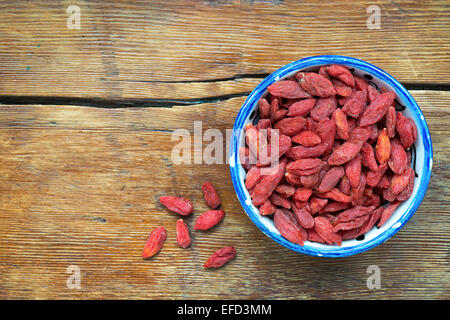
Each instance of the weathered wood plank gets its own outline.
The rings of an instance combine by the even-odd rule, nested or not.
[[[322,259],[296,254],[275,243],[261,233],[244,213],[234,193],[227,165],[174,165],[171,161],[171,150],[176,142],[171,140],[171,131],[181,128],[193,131],[193,120],[202,121],[203,130],[214,128],[224,131],[230,128],[245,97],[232,99],[223,102],[170,108],[144,108],[104,109],[70,106],[0,105],[0,195],[3,200],[0,204],[0,298],[162,298],[193,299],[204,298],[245,299],[404,298],[448,299],[450,295],[448,255],[449,175],[449,136],[446,126],[450,119],[449,92],[411,91],[424,112],[432,133],[435,157],[432,180],[424,201],[407,226],[386,243],[360,255],[341,259]],[[227,216],[216,228],[207,232],[192,232],[193,242],[189,249],[179,249],[175,240],[175,223],[178,217],[168,212],[156,200],[163,194],[181,194],[193,200],[196,214],[186,219],[191,229],[196,215],[208,208],[202,198],[200,187],[205,180],[211,181],[220,193]],[[142,247],[150,231],[161,224],[168,229],[168,238],[162,251],[153,260],[145,261],[140,258]],[[203,270],[202,265],[211,252],[224,245],[235,245],[238,252],[237,258],[221,270]],[[381,270],[381,290],[367,289],[367,267],[377,264]],[[69,265],[77,265],[81,271],[81,289],[68,289],[66,285]]]
[[[417,2],[409,0],[376,2],[381,11],[381,28],[373,31],[367,28],[368,8],[374,1],[345,2],[287,1],[142,1],[138,2],[120,1],[109,3],[98,1],[56,1],[43,0],[23,3],[19,10],[14,1],[1,1],[0,10],[0,95],[92,97],[109,99],[141,97],[159,99],[211,97],[216,95],[251,91],[256,80],[230,80],[225,93],[223,83],[203,83],[198,81],[229,78],[247,74],[267,74],[292,61],[308,56],[324,54],[342,54],[366,60],[384,69],[402,82],[448,84],[449,66],[449,20],[448,9],[444,1]],[[66,8],[70,5],[79,5],[81,12],[81,29],[68,29]],[[181,81],[195,83],[172,83]]]

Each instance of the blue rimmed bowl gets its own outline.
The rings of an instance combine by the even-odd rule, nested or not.
[[[404,226],[418,208],[426,192],[431,175],[433,154],[430,133],[424,117],[419,107],[411,95],[399,82],[386,72],[375,66],[364,61],[349,57],[333,55],[325,55],[305,58],[288,64],[274,72],[266,78],[252,91],[239,111],[234,124],[230,147],[230,156],[229,161],[232,181],[238,198],[247,215],[262,232],[280,244],[294,251],[308,255],[324,257],[342,257],[354,255],[368,250],[381,244],[390,238]],[[376,227],[364,235],[363,239],[343,241],[341,246],[324,244],[306,241],[303,246],[293,243],[282,237],[274,225],[273,220],[266,216],[261,216],[257,208],[253,205],[249,194],[245,187],[246,170],[241,166],[239,159],[239,148],[245,145],[244,129],[245,125],[254,121],[257,116],[257,106],[259,99],[267,94],[267,87],[277,81],[291,76],[300,71],[317,71],[321,65],[338,64],[346,66],[356,75],[365,78],[375,86],[384,87],[395,92],[397,96],[396,102],[406,117],[413,119],[418,129],[417,139],[412,148],[412,166],[416,173],[415,183],[413,193],[409,199],[401,204],[387,222],[380,228]]]

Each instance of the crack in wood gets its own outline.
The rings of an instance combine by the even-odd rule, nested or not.
[[[255,73],[253,74],[239,74],[234,76],[221,78],[207,79],[201,79],[197,80],[193,79],[189,80],[177,80],[171,81],[149,80],[108,80],[111,81],[133,82],[140,83],[167,83],[174,84],[181,83],[179,84],[188,83],[211,83],[216,82],[231,81],[248,78],[249,79],[263,79],[270,75],[270,73]]]
[[[197,99],[112,99],[90,98],[68,97],[54,97],[32,96],[10,96],[8,95],[0,96],[0,104],[19,105],[62,105],[81,106],[99,108],[147,108],[154,107],[171,108],[175,106],[187,106],[208,103],[213,103],[227,100],[232,98],[248,96],[250,92],[239,93],[214,96]]]
[[[166,108],[171,108],[175,106],[188,106],[209,103],[216,103],[238,97],[243,97],[248,96],[251,92],[240,92],[237,93],[190,99],[157,99],[135,98],[122,99],[106,98],[89,98],[62,96],[51,97],[41,96],[26,96],[0,95],[0,104],[21,105],[60,105],[81,106],[97,108],[149,108],[153,107]],[[448,91],[450,91],[450,84],[414,83],[404,82],[403,86],[408,90]],[[195,81],[183,81],[165,82],[161,81],[161,83],[183,83],[228,81],[246,78],[265,78],[268,74],[244,74],[226,78],[214,79]],[[145,82],[160,82],[158,81],[142,81]]]

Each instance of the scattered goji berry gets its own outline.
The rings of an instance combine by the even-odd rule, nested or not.
[[[213,185],[209,182],[205,182],[202,186],[202,190],[204,195],[204,199],[210,208],[215,209],[220,206],[221,202],[220,198],[216,190]]]
[[[225,215],[225,211],[223,210],[210,210],[205,212],[198,217],[195,222],[194,230],[207,230],[213,227],[219,223],[224,217]]]
[[[231,260],[236,256],[236,251],[234,247],[232,246],[227,246],[218,250],[212,254],[204,264],[204,268],[217,268],[222,266]]]
[[[171,211],[179,214],[185,216],[189,215],[193,210],[193,206],[191,202],[187,199],[182,197],[172,196],[163,196],[159,198],[160,203],[164,205],[165,207]]]
[[[158,253],[160,251],[167,236],[167,233],[164,227],[158,227],[151,232],[145,245],[143,250],[142,257],[146,259],[151,257]]]
[[[177,242],[181,248],[186,248],[190,245],[191,241],[188,228],[185,222],[181,219],[180,218],[177,222],[176,227],[176,236]]]

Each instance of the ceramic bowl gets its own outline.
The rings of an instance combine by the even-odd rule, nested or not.
[[[305,58],[286,65],[274,72],[262,81],[250,94],[241,108],[235,120],[230,146],[230,156],[229,161],[232,180],[237,196],[245,212],[257,227],[270,238],[291,250],[308,255],[324,257],[342,257],[354,255],[368,250],[377,246],[388,240],[404,226],[413,215],[419,206],[426,192],[429,183],[432,167],[432,144],[428,127],[424,117],[419,107],[411,95],[399,82],[386,72],[367,62],[349,57],[333,55],[324,55]],[[379,228],[375,227],[361,238],[343,241],[341,246],[324,244],[306,241],[303,246],[293,243],[282,237],[275,227],[272,219],[266,216],[261,216],[257,208],[253,205],[249,194],[244,185],[246,173],[239,160],[239,148],[245,144],[244,129],[245,125],[254,122],[257,115],[257,104],[260,98],[267,94],[267,87],[277,81],[291,76],[300,71],[317,71],[321,65],[338,64],[346,66],[356,75],[365,78],[373,85],[386,88],[395,92],[397,96],[397,109],[402,109],[403,114],[414,121],[418,130],[417,140],[411,148],[412,156],[412,166],[416,173],[415,184],[413,193],[409,199],[401,204],[385,224]]]

